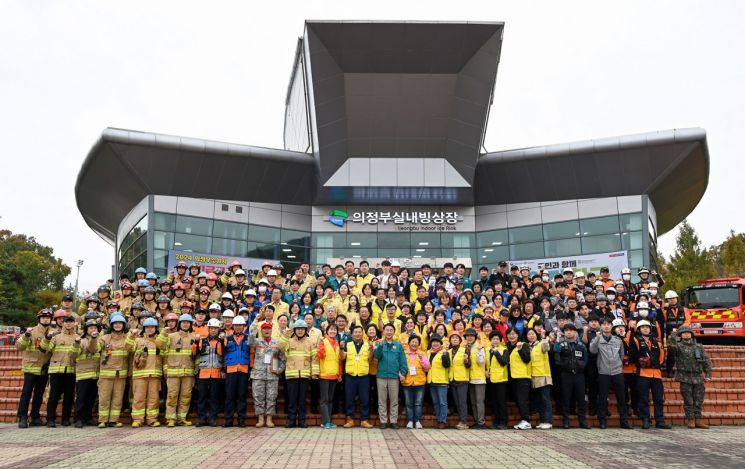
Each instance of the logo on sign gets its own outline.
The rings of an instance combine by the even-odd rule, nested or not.
[[[330,211],[330,215],[328,221],[332,224],[340,227],[344,226],[349,216],[347,212],[340,210],[335,209]]]

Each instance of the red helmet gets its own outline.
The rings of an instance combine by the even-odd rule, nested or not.
[[[119,305],[118,301],[114,300],[109,300],[106,305],[107,308],[114,306],[119,307]]]
[[[211,273],[207,274],[207,280],[211,280],[216,281],[218,280],[218,276],[214,273]]]
[[[182,279],[182,283],[187,284],[193,284],[193,280],[192,278],[187,276],[188,277],[186,277]]]
[[[231,269],[233,267],[242,267],[242,264],[237,259],[230,264]]]
[[[122,281],[120,285],[122,290],[127,289],[132,289],[132,286],[130,282],[126,281]]]
[[[199,291],[200,294],[210,294],[210,288],[205,286],[204,286],[200,288]]]
[[[67,311],[66,311],[62,309],[59,309],[54,312],[53,319],[63,318],[67,317],[68,314]]]
[[[176,267],[179,268],[181,267],[186,268],[187,266],[186,262],[182,261],[179,261]]]
[[[183,284],[179,282],[180,283],[176,283],[173,287],[172,286],[173,290],[185,290],[185,288]]]
[[[193,308],[193,306],[191,302],[189,301],[182,301],[179,306],[183,309],[184,308]]]
[[[44,317],[44,316],[48,317],[52,317],[53,315],[52,311],[50,309],[44,308],[45,309],[41,309],[37,314],[37,317]]]
[[[168,313],[163,320],[168,321],[172,320],[177,321],[178,319],[178,315],[174,314],[176,313],[170,312],[172,313]]]

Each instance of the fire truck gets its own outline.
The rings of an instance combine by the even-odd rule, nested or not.
[[[722,279],[702,280],[696,284],[685,289],[681,299],[684,307],[687,320],[697,338],[730,338],[745,339],[745,329],[743,325],[745,321],[745,305],[744,298],[745,278],[723,278]]]

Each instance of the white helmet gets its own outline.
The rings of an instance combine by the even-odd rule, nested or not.
[[[649,310],[649,305],[647,302],[641,301],[636,305],[636,310],[644,309]]]
[[[226,292],[220,297],[223,299],[228,299],[233,300],[233,298],[232,294]]]
[[[401,267],[401,265],[399,261],[392,261],[391,263],[391,267]]]
[[[594,286],[604,286],[603,282],[599,280],[597,280],[594,282]]]
[[[566,267],[563,271],[564,274],[570,274],[568,273],[574,274],[574,272],[572,268],[568,267]]]
[[[676,291],[672,290],[668,290],[665,294],[665,299],[672,299],[677,298],[679,297]]]
[[[208,327],[221,327],[221,324],[219,319],[213,318],[208,321],[207,324]]]
[[[233,323],[234,327],[236,325],[245,325],[246,323],[245,318],[241,317],[243,316],[239,316],[234,319]]]
[[[585,273],[582,271],[578,271],[575,275],[575,277],[579,279],[580,278],[585,278]]]
[[[239,269],[234,273],[235,276],[239,276],[240,275],[245,276],[246,274],[245,270]]]
[[[625,324],[624,320],[620,318],[617,318],[612,321],[612,327],[614,328],[618,326],[625,326]]]
[[[631,270],[628,268],[623,268],[621,272],[623,274],[631,274]]]
[[[227,309],[222,313],[222,317],[224,318],[228,317],[233,318],[235,317],[235,315],[233,311],[229,309]]]
[[[245,296],[257,296],[256,291],[252,289],[247,289],[244,295]]]
[[[637,329],[642,328],[640,327],[646,326],[651,328],[651,324],[649,321],[645,320],[642,320],[637,323]]]
[[[221,308],[219,304],[217,303],[212,303],[209,307],[208,309],[211,311],[217,310],[221,310]],[[231,298],[232,300],[232,297]]]
[[[658,288],[658,286],[657,282],[650,282],[648,288],[650,289],[654,288]]]
[[[270,269],[266,274],[266,276],[277,276],[277,274],[276,270]]]

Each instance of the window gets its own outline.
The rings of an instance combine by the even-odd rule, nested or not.
[[[231,256],[242,256],[245,254],[247,247],[247,241],[218,238],[213,238],[212,243],[212,254]]]
[[[211,254],[212,241],[211,237],[177,233],[175,235],[174,246],[176,250],[191,251]]]
[[[145,216],[139,220],[135,226],[126,234],[119,244],[120,251],[123,249],[127,249],[132,243],[145,233],[147,232],[147,228],[148,222],[147,216]]]
[[[444,248],[440,251],[442,251],[442,257],[451,258],[464,258],[466,257],[473,258],[474,254],[476,251],[475,249],[459,248],[454,249],[450,248]]]
[[[382,245],[378,250],[375,257],[384,258],[392,258],[396,259],[407,258],[411,256],[411,251],[407,248],[399,248],[385,249]],[[371,267],[375,267],[372,264]]]
[[[619,221],[618,216],[606,216],[608,217],[589,218],[580,220],[580,225],[582,236],[590,236],[615,233],[619,233]]]
[[[411,233],[411,245],[412,249],[419,248],[439,248],[441,240],[440,233]]]
[[[309,254],[307,248],[302,247],[285,245],[280,245],[280,258],[283,262],[288,261],[300,263],[301,262],[308,260]]]
[[[580,237],[580,232],[579,221],[575,220],[556,223],[551,223],[543,225],[544,240],[555,240],[576,237]]]
[[[214,220],[214,225],[213,236],[223,238],[229,238],[237,240],[247,240],[248,226],[245,224],[218,220]]]
[[[410,233],[407,232],[403,233],[390,233],[380,232],[378,235],[378,244],[382,258],[390,255],[386,254],[388,248],[405,248],[409,250],[411,246],[411,242]]]
[[[279,228],[256,225],[250,225],[248,232],[248,239],[251,241],[279,244],[280,242],[280,230]]]
[[[313,233],[311,237],[312,247],[317,248],[341,248],[346,247],[346,233]]]
[[[481,248],[477,250],[477,257],[472,260],[474,270],[482,265],[491,266],[501,261],[509,258],[509,250],[508,246],[494,246],[496,247]]]
[[[619,216],[620,224],[620,228],[622,232],[637,231],[642,230],[642,216],[638,213],[633,214],[624,214]]]
[[[627,250],[632,249],[642,249],[642,232],[638,231],[636,232],[626,233],[622,233],[621,237],[622,241],[622,248]]]
[[[580,238],[575,238],[573,239],[568,239],[545,241],[544,245],[545,249],[545,255],[550,257],[567,256],[577,255],[582,253]]]
[[[175,232],[176,224],[176,215],[172,214],[160,213],[154,213],[154,227],[156,230],[167,231]]]
[[[643,264],[643,250],[636,250],[634,251],[629,251],[629,264],[630,268],[640,268]],[[633,273],[636,275],[636,272]]]
[[[476,233],[476,241],[478,247],[505,246],[508,244],[508,231],[505,229],[499,230],[482,232]]]
[[[534,225],[532,226],[518,227],[509,229],[509,236],[510,244],[534,242],[543,240],[543,233],[541,225]],[[541,251],[543,251],[541,243]],[[516,259],[524,259],[519,257]]]
[[[526,260],[544,257],[544,242],[533,242],[522,244],[510,245],[510,260]]]
[[[280,245],[251,242],[247,242],[247,252],[246,257],[250,257],[264,259],[279,259]]]
[[[212,233],[212,228],[213,220],[209,219],[177,215],[176,220],[176,232],[194,235],[210,236]]]
[[[159,249],[169,250],[174,248],[174,233],[168,232],[154,231],[154,248]]]
[[[441,249],[437,248],[433,248],[417,246],[413,246],[411,250],[411,256],[409,257],[423,258],[442,257]]]
[[[616,234],[584,237],[582,239],[582,254],[588,254],[619,251],[621,248],[620,236],[617,232]]]
[[[283,229],[281,231],[281,244],[287,244],[297,246],[309,246],[310,236],[309,232]]]
[[[158,268],[166,270],[175,266],[167,266],[168,258],[168,251],[158,250],[154,250],[154,266],[157,270]]]
[[[229,211],[229,205],[227,204],[221,204],[221,209],[224,213],[225,212]]]
[[[244,213],[243,212],[243,207],[241,206],[236,206],[235,209],[235,213],[240,214]]]
[[[475,235],[472,233],[441,233],[441,243],[443,248],[471,248],[475,246]]]

